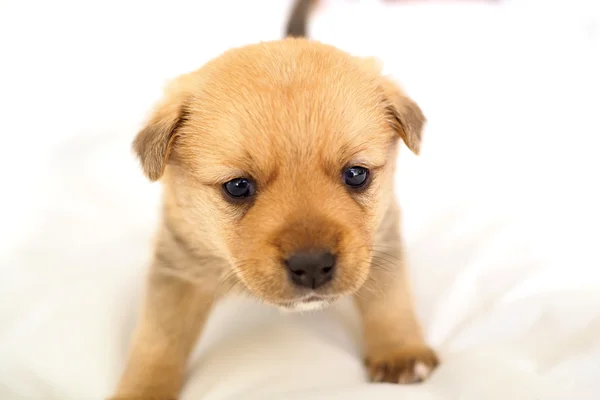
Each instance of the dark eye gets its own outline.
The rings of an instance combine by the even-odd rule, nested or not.
[[[233,198],[238,199],[246,198],[252,196],[255,192],[254,184],[249,180],[245,178],[236,178],[224,183],[223,187],[225,191],[229,196]]]
[[[365,185],[368,180],[369,174],[369,170],[366,168],[358,166],[354,166],[346,169],[343,173],[343,178],[345,184],[352,188],[359,188]]]

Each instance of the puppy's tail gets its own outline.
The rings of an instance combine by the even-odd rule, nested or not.
[[[314,9],[318,2],[318,0],[296,0],[293,6],[290,16],[286,25],[285,36],[288,37],[308,37],[307,32],[308,20],[312,10]]]

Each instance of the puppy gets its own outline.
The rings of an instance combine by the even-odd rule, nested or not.
[[[124,371],[114,399],[176,399],[182,385],[188,357],[216,300],[232,289],[243,290],[270,304],[293,311],[320,308],[346,296],[353,296],[362,318],[365,363],[371,380],[379,382],[408,383],[423,381],[439,363],[434,352],[425,342],[412,305],[405,269],[399,226],[399,211],[393,195],[393,175],[400,138],[413,153],[418,153],[425,119],[419,107],[396,84],[382,75],[374,60],[353,57],[337,48],[306,39],[290,38],[230,50],[198,70],[175,79],[132,145],[148,178],[164,185],[164,204],[143,306]],[[307,10],[300,0],[287,31],[298,37],[305,34]]]

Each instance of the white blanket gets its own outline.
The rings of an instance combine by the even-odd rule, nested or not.
[[[378,56],[424,110],[429,119],[421,158],[402,150],[398,174],[398,188],[418,310],[432,345],[438,349],[443,363],[428,382],[414,386],[367,384],[361,364],[356,314],[347,302],[326,311],[302,315],[285,315],[247,299],[230,299],[217,307],[192,359],[182,399],[559,399],[600,399],[600,272],[599,241],[600,23],[597,1],[514,1],[492,7],[473,2],[420,5],[383,5],[378,2],[330,2],[313,19],[311,35],[357,54]],[[130,152],[130,142],[167,79],[197,67],[228,47],[279,37],[290,1],[218,1],[157,2],[75,1],[4,2],[0,7],[0,108],[2,195],[0,199],[0,399],[100,399],[110,394],[122,368],[128,340],[134,321],[159,203],[159,186],[146,183]]]

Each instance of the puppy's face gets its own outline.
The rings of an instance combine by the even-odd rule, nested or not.
[[[331,47],[303,40],[289,39],[230,51],[198,71],[179,78],[148,125],[138,136],[135,146],[147,174],[155,180],[166,174],[167,196],[173,200],[173,217],[183,224],[194,244],[222,253],[231,263],[234,273],[250,292],[266,301],[280,306],[306,308],[308,304],[323,304],[354,292],[363,285],[369,274],[373,237],[391,198],[391,185],[396,146],[399,136],[417,153],[423,117],[418,107],[368,64]]]

